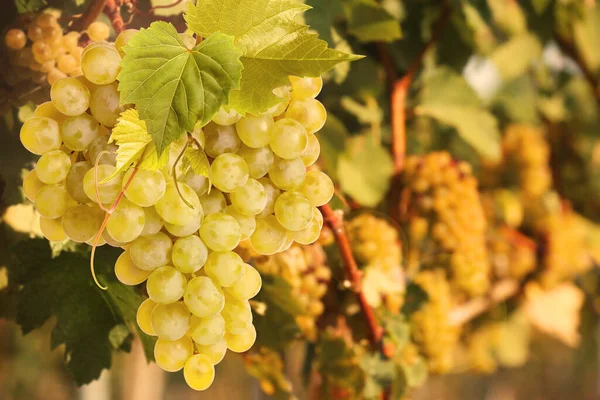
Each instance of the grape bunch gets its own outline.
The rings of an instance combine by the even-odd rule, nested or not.
[[[390,310],[398,313],[402,305],[405,285],[403,272],[401,264],[402,260],[402,250],[397,230],[386,220],[369,213],[363,213],[347,222],[346,226],[353,250],[357,259],[362,265],[364,273],[362,284],[363,291],[370,306],[379,307],[382,303]]]
[[[452,283],[455,288],[471,296],[477,296],[486,293],[490,285],[490,266],[485,242],[486,222],[483,209],[477,187],[477,181],[472,175],[470,166],[463,162],[455,162],[447,152],[436,152],[420,157],[416,156],[408,157],[403,177],[408,192],[408,230],[410,241],[409,265],[413,270],[416,265],[429,263],[435,266],[448,266]],[[434,256],[430,261],[421,257],[418,253],[422,250]]]
[[[136,31],[123,31],[114,43],[94,42],[84,49],[81,59],[82,76],[58,78],[51,87],[51,101],[40,105],[22,127],[20,134],[21,142],[31,152],[40,156],[35,168],[24,177],[23,189],[41,217],[41,231],[51,241],[69,240],[96,246],[105,244],[126,249],[115,263],[115,274],[123,284],[136,285],[145,282],[149,298],[140,305],[137,315],[138,325],[144,333],[158,337],[154,351],[157,364],[166,371],[182,370],[186,381],[194,390],[208,389],[214,378],[214,365],[221,361],[226,351],[245,352],[253,345],[256,335],[249,301],[261,288],[261,275],[234,251],[243,239],[258,254],[273,255],[289,248],[294,242],[305,245],[318,240],[324,219],[317,207],[327,203],[333,195],[333,183],[327,175],[318,170],[306,170],[319,157],[320,148],[315,133],[323,126],[326,116],[325,108],[314,98],[322,88],[322,79],[290,77],[290,86],[275,90],[283,100],[263,114],[242,116],[231,110],[221,109],[209,124],[170,144],[168,165],[160,170],[138,169],[131,166],[120,172],[116,166],[118,148],[111,141],[109,133],[117,122],[137,111],[130,106],[120,107],[117,79],[123,47]],[[176,162],[188,143],[196,143],[208,155],[212,179],[195,174],[190,164]],[[323,309],[306,297],[313,314]],[[314,289],[322,296],[323,289],[316,280]]]

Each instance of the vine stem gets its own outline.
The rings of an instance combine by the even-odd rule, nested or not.
[[[70,28],[75,31],[82,31],[86,30],[91,23],[95,21],[105,7],[107,0],[92,0],[87,8],[84,12],[78,19],[74,21]]]
[[[122,18],[120,9],[123,1],[111,0],[107,0],[104,8],[104,12],[110,20],[114,30],[118,34],[124,30],[125,24]]]
[[[361,285],[361,275],[353,255],[349,240],[344,230],[343,224],[339,217],[336,216],[330,205],[328,204],[319,207],[325,222],[333,232],[344,266],[345,274],[358,298],[359,304],[362,312],[365,317],[368,329],[368,336],[370,344],[374,347],[379,345],[382,335],[382,330],[376,318],[373,310],[368,304]]]

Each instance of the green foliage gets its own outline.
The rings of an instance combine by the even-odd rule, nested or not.
[[[361,368],[359,358],[355,350],[343,337],[339,337],[334,331],[330,329],[322,334],[318,344],[316,361],[318,362],[319,369],[319,373],[326,378],[327,385],[324,385],[323,390],[328,391],[335,390],[335,386],[343,388],[351,393],[350,398],[355,398],[363,391],[365,383],[365,371]],[[324,394],[326,399],[333,397],[330,392]]]
[[[319,38],[328,42],[330,47],[334,47],[335,43],[332,34],[332,28],[336,21],[343,18],[344,14],[344,10],[340,0],[331,0],[327,1],[317,0],[306,0],[306,5],[313,7],[304,13],[306,25],[308,25],[319,34]]]
[[[210,164],[205,152],[201,149],[189,147],[185,151],[185,158],[196,175],[207,176],[210,182],[211,178],[211,173]]]
[[[310,8],[298,1],[254,0],[199,0],[195,6],[190,3],[186,17],[189,28],[197,34],[205,37],[216,32],[221,32],[235,37],[236,46],[242,51],[241,59],[244,69],[239,90],[232,90],[229,105],[242,114],[249,113],[258,114],[281,101],[271,92],[274,88],[288,84],[288,75],[307,76],[318,76],[342,62],[356,60],[362,57],[345,54],[339,51],[327,48],[327,42],[318,39],[317,35],[308,32],[308,27],[295,22],[295,17]]]
[[[163,153],[167,146],[186,132],[191,132],[198,120],[204,126],[224,103],[228,102],[230,90],[239,87],[242,66],[239,60],[240,53],[233,44],[233,38],[223,33],[215,33],[193,48],[188,49],[174,27],[166,22],[154,22],[149,28],[143,29],[129,41],[124,50],[126,54],[122,62],[122,70],[119,75],[119,88],[122,104],[136,104],[141,119],[145,121],[159,154]]]
[[[522,74],[531,66],[534,61],[541,56],[542,48],[537,38],[533,35],[525,33],[514,37],[507,42],[498,47],[491,55],[491,59],[498,68],[501,78],[506,81],[510,81]],[[515,58],[515,54],[520,54],[520,57]]]
[[[347,16],[348,28],[348,33],[354,36],[361,42],[372,42],[376,41],[387,42],[392,42],[402,37],[401,28],[398,20],[387,12],[379,3],[374,0],[350,0],[345,2],[344,7]]]
[[[47,5],[46,0],[14,0],[15,5],[19,14],[30,12],[34,12],[42,8]]]
[[[411,283],[407,285],[404,304],[402,308],[402,314],[408,317],[413,313],[419,310],[420,307],[427,301],[428,297],[427,293],[418,285],[414,283]]]

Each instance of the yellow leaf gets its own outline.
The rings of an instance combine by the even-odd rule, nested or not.
[[[188,147],[185,152],[185,158],[196,175],[200,175],[205,176],[211,181],[211,173],[210,164],[206,155],[204,151],[196,148]]]

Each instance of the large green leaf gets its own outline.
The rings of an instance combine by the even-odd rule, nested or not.
[[[14,0],[15,5],[19,14],[27,13],[28,12],[33,12],[37,11],[47,5],[46,0]]]
[[[501,76],[505,81],[509,81],[518,77],[524,73],[542,54],[542,47],[538,39],[534,35],[527,33],[523,33],[510,39],[510,40],[495,49],[491,55],[491,59],[497,67]]]
[[[131,39],[124,50],[126,54],[122,62],[123,68],[119,75],[119,86],[122,104],[136,104],[140,117],[144,121],[160,155],[167,146],[186,132],[192,132],[196,122],[207,123],[222,105],[228,102],[230,90],[239,87],[242,65],[239,59],[241,52],[234,46],[232,37],[222,33],[215,33],[193,48],[188,49],[174,27],[170,24],[161,21],[152,23],[148,29],[143,29]]]
[[[232,90],[229,105],[239,112],[257,114],[278,103],[280,99],[272,93],[272,89],[289,83],[288,75],[307,76],[318,76],[332,68],[340,62],[358,60],[360,56],[346,54],[339,51],[327,48],[327,43],[308,31],[308,26],[296,23],[295,18],[310,7],[297,0],[199,0],[195,6],[190,4],[185,18],[190,29],[204,37],[219,31],[234,36],[236,44],[243,52],[241,59],[244,66],[240,90]]]
[[[321,0],[306,0],[306,4],[313,7],[304,14],[306,23],[319,34],[319,38],[328,42],[329,46],[335,47],[335,41],[332,35],[332,28],[336,20],[344,16],[344,11],[340,0],[329,0],[325,1]]]
[[[344,8],[348,19],[348,32],[362,42],[372,42],[376,41],[385,42],[392,42],[402,37],[402,34],[399,21],[386,11],[379,3],[374,0],[351,0],[346,3]]]

